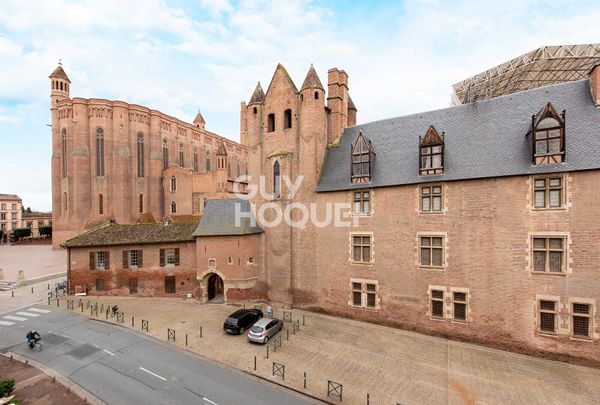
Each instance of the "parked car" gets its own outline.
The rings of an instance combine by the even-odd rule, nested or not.
[[[283,323],[282,321],[277,319],[271,318],[262,318],[253,325],[250,329],[248,336],[248,341],[259,343],[266,344],[269,338],[273,336],[282,329]]]
[[[257,321],[263,317],[263,312],[259,309],[241,309],[231,314],[225,321],[223,327],[226,333],[235,334],[242,334],[245,330],[249,328]]]

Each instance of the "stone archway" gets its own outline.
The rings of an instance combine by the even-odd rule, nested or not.
[[[220,275],[215,273],[211,273],[208,277],[207,282],[207,299],[209,302],[214,301],[224,302],[224,284],[223,280]]]

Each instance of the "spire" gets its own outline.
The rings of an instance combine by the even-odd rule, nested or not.
[[[218,147],[216,155],[219,156],[227,156],[227,152],[224,144],[224,140],[223,142],[222,140]]]
[[[193,122],[194,125],[199,126],[201,126],[198,124],[205,124],[205,121],[200,111],[201,110],[198,110],[197,114],[194,119]]]
[[[59,62],[58,65],[48,78],[58,77],[64,79],[66,79],[70,84],[71,82],[67,75],[62,67],[62,64],[59,58]]]
[[[324,89],[315,69],[314,68],[312,63],[311,65],[301,88],[301,91],[305,89],[319,89],[324,90]]]
[[[258,103],[263,103],[265,99],[265,94],[261,86],[260,82],[258,82],[253,94],[252,95],[249,104]]]

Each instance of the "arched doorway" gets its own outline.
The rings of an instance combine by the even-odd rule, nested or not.
[[[222,302],[223,300],[224,287],[222,278],[216,273],[212,273],[209,277],[207,282],[208,292],[208,301],[213,301],[213,300]]]

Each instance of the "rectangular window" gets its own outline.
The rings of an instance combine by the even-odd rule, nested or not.
[[[33,227],[33,223],[32,221],[28,221],[26,225],[27,228],[32,229]]]
[[[129,266],[132,267],[138,267],[139,261],[138,262],[139,256],[139,251],[135,250],[131,250],[130,252],[129,250]]]
[[[12,213],[11,218],[12,220],[16,220],[17,218],[17,213]]]
[[[467,321],[467,293],[463,292],[453,292],[453,319],[457,321]]]
[[[6,213],[1,213],[0,215],[0,219],[2,220],[6,220]]]
[[[377,285],[373,283],[363,282],[352,282],[352,305],[355,306],[367,308],[376,308],[377,303]]]
[[[371,236],[367,235],[352,235],[352,245],[353,251],[352,258],[354,262],[367,263],[371,263]]]
[[[166,261],[167,265],[174,265],[175,263],[175,249],[166,249]]]
[[[96,279],[96,291],[104,291],[104,280],[102,279]]]
[[[557,333],[557,302],[548,300],[539,300],[539,323],[538,327],[540,332],[545,333]]]
[[[354,191],[353,206],[353,213],[357,215],[369,215],[370,211],[370,191]]]
[[[6,210],[6,204],[4,203],[2,203],[0,207],[1,207],[2,210]]]
[[[425,186],[421,187],[421,212],[442,212],[442,185],[437,185],[435,186]]]
[[[563,206],[563,181],[562,177],[539,177],[534,179],[534,204],[535,208],[559,208]]]
[[[434,318],[444,318],[444,290],[431,290],[431,316]]]
[[[17,210],[17,204],[13,204],[11,205],[12,209],[13,210]]]
[[[105,267],[106,261],[106,257],[105,252],[96,252],[96,266],[95,264],[96,269],[104,269]]]
[[[444,236],[424,236],[420,238],[420,265],[424,266],[439,267],[444,267]]]
[[[572,303],[571,309],[572,329],[572,336],[582,338],[591,338],[592,311],[592,307],[590,304],[578,303]]]
[[[533,271],[537,272],[558,273],[564,272],[565,241],[565,237],[533,237]]]

